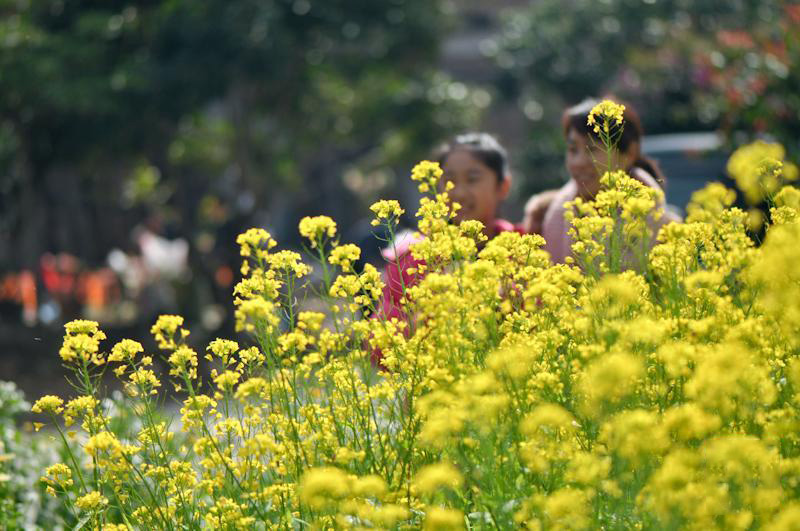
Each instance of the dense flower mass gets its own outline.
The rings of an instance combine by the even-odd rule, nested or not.
[[[355,271],[359,248],[335,241],[335,224],[328,217],[306,218],[300,228],[317,257],[315,281],[298,254],[278,250],[267,233],[254,229],[240,236],[245,275],[234,291],[237,324],[252,337],[251,345],[217,338],[206,347],[188,344],[190,333],[179,316],[162,316],[151,329],[168,369],[161,375],[140,342],[119,341],[104,356],[103,334],[95,322],[68,323],[61,357],[75,373],[80,395],[66,402],[57,396],[43,396],[32,409],[84,433],[61,433],[81,446],[41,473],[48,492],[62,500],[77,523],[142,528],[499,529],[796,529],[800,518],[800,271],[800,192],[787,186],[772,191],[766,238],[758,248],[747,233],[749,214],[733,206],[733,192],[716,183],[695,194],[685,223],[656,224],[660,194],[618,171],[605,174],[602,191],[592,201],[576,200],[570,209],[574,264],[551,265],[541,237],[507,232],[487,242],[477,221],[453,222],[455,207],[441,191],[439,165],[423,161],[412,174],[427,195],[419,210],[421,238],[411,245],[422,281],[403,290],[408,320],[388,319],[375,309],[385,286],[374,266]],[[109,366],[122,381],[126,407],[109,408],[100,400],[99,369]],[[182,393],[179,420],[163,418],[161,379]],[[380,202],[373,209],[379,221],[393,226],[401,211],[395,202]],[[298,292],[311,285],[331,311],[303,307]],[[209,379],[198,374],[198,352],[203,352],[212,367]],[[786,165],[753,168],[786,181]],[[594,113],[615,123],[622,110],[606,106]],[[136,415],[138,424],[117,422],[121,415]],[[383,358],[377,369],[369,359],[378,350]]]
[[[798,178],[798,167],[792,163],[784,163],[785,150],[782,145],[775,143],[770,143],[759,140],[741,147],[734,152],[728,161],[727,168],[729,174],[736,182],[738,188],[744,192],[746,200],[751,204],[755,204],[774,195],[779,189],[783,180],[794,181]]]

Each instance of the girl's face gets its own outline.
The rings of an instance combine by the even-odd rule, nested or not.
[[[600,190],[600,178],[605,171],[608,163],[607,156],[604,146],[599,142],[581,133],[570,127],[567,134],[566,167],[569,174],[575,181],[578,187],[578,193],[582,198],[587,199],[593,198]],[[612,154],[612,164],[627,170],[631,167],[635,159],[636,145],[632,142],[628,150],[623,153],[615,150]]]
[[[499,181],[495,172],[472,154],[469,150],[456,148],[448,154],[442,165],[444,182],[452,182],[454,187],[448,193],[451,200],[460,204],[462,208],[457,212],[456,221],[471,220],[477,220],[483,223],[487,231],[491,232],[499,205],[508,195],[510,184],[510,177],[506,177]]]

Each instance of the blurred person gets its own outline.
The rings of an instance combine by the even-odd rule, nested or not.
[[[125,250],[115,248],[110,251],[107,257],[108,266],[118,277],[124,290],[125,308],[123,312],[126,320],[151,320],[155,315],[177,311],[179,306],[178,295],[175,285],[191,278],[188,263],[190,248],[188,241],[181,237],[170,238],[161,216],[157,213],[151,213],[131,231],[131,246]]]
[[[8,272],[0,277],[0,319],[17,317],[21,305],[22,310],[21,315],[23,323],[28,326],[32,326],[36,324],[39,305],[36,277],[33,271],[23,270],[17,273]]]
[[[502,232],[513,231],[524,233],[521,228],[497,216],[498,209],[509,193],[511,181],[507,152],[492,135],[482,132],[459,135],[447,142],[436,151],[434,160],[438,162],[443,170],[442,183],[453,182],[453,187],[448,193],[451,200],[462,205],[453,222],[476,220],[483,222],[485,235],[490,239]],[[385,286],[378,315],[384,318],[407,319],[401,303],[405,288],[418,283],[421,279],[420,275],[407,273],[409,268],[417,268],[422,262],[413,257],[409,247],[420,238],[398,235],[393,246],[383,251],[383,257],[387,262],[384,274]],[[373,362],[379,363],[381,357],[380,352],[373,352]]]
[[[562,126],[566,141],[565,165],[570,178],[568,182],[558,190],[549,190],[532,196],[526,204],[522,227],[528,232],[541,234],[547,240],[544,249],[549,252],[554,263],[564,263],[567,256],[571,255],[572,240],[568,233],[570,226],[564,217],[565,211],[564,204],[579,197],[585,200],[593,200],[601,188],[600,178],[605,171],[606,152],[602,142],[587,121],[588,114],[599,101],[588,99],[565,110],[562,116]],[[656,162],[643,154],[641,148],[643,129],[638,115],[630,105],[625,105],[623,130],[618,139],[616,147],[616,159],[618,167],[622,168],[632,177],[647,186],[663,191],[666,180]],[[671,221],[681,221],[663,202],[657,206],[665,211],[655,229]]]

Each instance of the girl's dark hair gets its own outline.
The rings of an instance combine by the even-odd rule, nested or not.
[[[640,150],[633,166],[641,168],[653,176],[663,189],[666,183],[666,178],[655,160],[643,155],[641,151],[641,143],[643,135],[643,130],[640,118],[634,109],[629,104],[625,103],[625,110],[623,116],[624,122],[622,132],[618,139],[617,147],[622,152],[627,151],[632,143],[638,142]],[[574,129],[577,133],[589,136],[595,141],[600,142],[600,137],[587,122],[588,115],[591,110],[600,101],[592,99],[586,99],[580,103],[565,110],[562,116],[562,125],[565,136],[569,133],[569,129]]]
[[[474,132],[456,136],[438,148],[433,158],[443,166],[448,156],[457,149],[463,149],[469,151],[471,155],[478,159],[496,174],[498,182],[502,182],[509,173],[508,154],[494,136],[484,132]]]

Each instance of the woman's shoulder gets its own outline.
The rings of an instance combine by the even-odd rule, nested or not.
[[[557,190],[546,212],[545,217],[556,215],[556,213],[564,210],[564,204],[565,202],[574,200],[577,196],[578,189],[577,185],[573,179],[569,179],[562,187]]]
[[[646,170],[638,166],[633,166],[629,172],[630,176],[644,184],[649,187],[655,188],[661,191],[662,187],[654,176]]]

